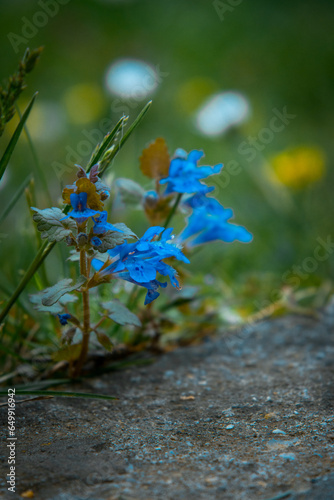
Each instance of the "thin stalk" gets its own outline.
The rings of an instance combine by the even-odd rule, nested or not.
[[[35,187],[34,180],[33,177],[30,181],[29,186],[25,190],[25,194],[28,207],[30,213],[32,213],[31,208],[33,206],[37,206],[36,202],[35,191]],[[49,283],[44,263],[41,265],[39,270],[41,278],[45,287],[49,286]],[[37,248],[41,247],[43,242],[40,237],[40,235],[36,225],[32,221],[37,244]],[[41,286],[40,290],[43,288]]]
[[[51,251],[55,245],[55,242],[50,243],[46,240],[41,246],[38,252],[16,289],[13,293],[6,305],[0,314],[0,325],[16,301],[28,283],[42,263],[47,256]]]
[[[108,157],[108,161],[103,165],[99,173],[101,178],[105,171],[108,167],[111,162],[121,149],[145,115],[150,107],[153,101],[149,101],[142,110],[121,139],[119,141]]]
[[[52,200],[44,172],[40,164],[35,147],[31,138],[28,128],[26,124],[24,124],[24,131],[29,145],[39,178],[41,181],[49,202],[51,206],[52,204]],[[18,106],[16,104],[16,109],[21,120],[22,116]]]
[[[172,208],[169,214],[166,219],[165,224],[164,222],[163,226],[166,230],[168,226],[177,209],[182,197],[182,193],[178,193],[178,195]]]
[[[73,376],[74,378],[79,376],[85,361],[87,357],[89,345],[89,339],[91,330],[90,321],[89,291],[89,289],[85,289],[82,291],[83,305],[83,328],[82,333],[83,335],[80,355],[74,369]],[[88,278],[89,274],[86,251],[81,249],[80,254],[80,274]]]
[[[102,317],[95,325],[96,326],[92,326],[92,330],[95,330],[93,331],[97,330],[98,327],[107,319],[109,318],[106,316]]]
[[[3,212],[0,217],[0,223],[4,222],[3,221],[9,214],[19,199],[30,182],[32,177],[32,174],[30,173],[19,187],[10,201],[6,208]]]

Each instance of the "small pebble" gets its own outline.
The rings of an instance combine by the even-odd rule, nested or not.
[[[279,429],[276,429],[271,432],[275,434],[280,434],[284,435],[287,434],[283,431]]]
[[[293,453],[283,453],[279,455],[281,457],[289,461],[291,461],[295,460],[295,454]]]
[[[230,424],[226,426],[226,429],[230,430],[228,429],[233,429],[234,427],[234,425],[232,424]]]

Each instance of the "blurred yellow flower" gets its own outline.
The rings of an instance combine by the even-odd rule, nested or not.
[[[65,93],[63,98],[66,110],[70,121],[75,124],[87,124],[92,122],[99,118],[105,107],[105,100],[102,89],[100,86],[93,84],[78,84],[69,88]]]
[[[283,152],[272,158],[271,163],[277,178],[280,182],[289,187],[297,189],[302,188],[322,178],[325,172],[325,156],[322,150],[316,147],[301,146]]]

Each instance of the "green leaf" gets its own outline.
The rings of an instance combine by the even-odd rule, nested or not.
[[[74,295],[66,293],[66,294],[62,296],[59,300],[59,303],[63,305],[67,305],[65,304],[76,302],[78,299],[78,297]]]
[[[77,282],[72,286],[73,279],[62,279],[56,284],[46,289],[42,292],[43,296],[42,301],[42,305],[47,306],[53,305],[55,303],[65,294],[78,289],[87,281],[87,278],[83,276],[80,276]]]
[[[74,220],[70,218],[63,221],[59,221],[64,217],[64,212],[60,209],[55,207],[49,208],[42,210],[32,207],[32,210],[37,213],[33,215],[33,219],[37,224],[37,229],[42,233],[41,235],[42,239],[47,238],[50,242],[61,241],[71,234],[71,232],[75,231],[77,226]]]
[[[145,106],[131,125],[127,131],[122,137],[115,147],[112,150],[108,156],[102,163],[101,161],[101,168],[99,174],[101,177],[105,171],[108,167],[110,163],[113,159],[118,153],[139,124],[147,112],[151,105],[153,101],[149,101]]]
[[[109,132],[104,138],[101,143],[97,145],[88,163],[86,172],[88,173],[94,165],[98,163],[109,148],[111,147],[119,132],[126,122],[129,117],[123,116],[117,123],[112,131]]]
[[[128,325],[141,326],[141,323],[138,317],[133,313],[124,305],[117,299],[112,300],[107,302],[102,303],[102,307],[108,311],[108,317],[118,324],[123,325]]]
[[[73,381],[72,379],[68,378],[64,379],[58,378],[57,379],[39,380],[34,381],[26,383],[27,384],[19,384],[15,385],[15,389],[18,390],[39,390],[46,389],[49,387],[53,387],[59,385],[63,385],[72,383]],[[77,382],[80,379],[76,379]]]
[[[105,253],[108,249],[112,249],[116,246],[123,244],[125,240],[130,238],[135,239],[139,239],[125,224],[121,223],[112,224],[123,232],[112,231],[108,231],[103,235],[99,236],[100,241],[101,239],[102,244],[94,248],[101,253]]]
[[[97,339],[102,346],[109,352],[113,350],[113,345],[109,337],[104,333],[100,332],[96,332],[96,335]]]
[[[79,344],[75,344],[67,345],[63,347],[58,351],[52,355],[52,359],[55,361],[70,361],[78,359],[80,355],[81,349],[81,343],[77,343]]]
[[[38,310],[40,312],[46,312],[52,314],[58,314],[62,313],[63,309],[63,307],[58,303],[54,304],[50,306],[45,306],[42,304],[43,292],[41,292],[41,293],[29,295],[30,300],[34,305],[34,309]]]
[[[103,192],[108,192],[110,196],[110,191],[111,191],[110,187],[106,185],[98,178],[98,179],[95,183],[95,187],[97,192],[99,195]]]
[[[74,397],[79,397],[93,399],[115,400],[119,398],[115,397],[101,394],[70,392],[54,391],[48,390],[42,391],[44,390],[15,390],[15,395],[34,395],[49,396]],[[4,390],[0,390],[0,396],[8,396],[8,389]]]
[[[14,133],[0,161],[0,181],[6,169],[13,152],[20,136],[23,129],[25,123],[30,113],[38,93],[36,92],[25,110],[19,123],[16,128]]]
[[[115,182],[117,192],[120,196],[121,202],[127,205],[137,205],[141,203],[145,194],[145,190],[137,183],[131,179],[123,178],[118,178]]]
[[[34,309],[35,309],[41,312],[47,312],[53,314],[59,314],[63,312],[63,307],[65,304],[73,302],[77,300],[77,296],[66,293],[59,299],[58,303],[48,306],[43,305],[42,300],[45,297],[44,292],[40,292],[29,296],[30,301],[34,304]]]

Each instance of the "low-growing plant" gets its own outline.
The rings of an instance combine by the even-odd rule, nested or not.
[[[106,169],[106,163],[113,147],[105,149],[99,161],[85,170],[78,165],[77,178],[73,184],[64,188],[62,195],[65,208],[52,207],[44,209],[32,208],[35,213],[33,217],[42,236],[51,243],[64,241],[72,248],[71,259],[78,262],[79,271],[76,281],[67,278],[31,297],[36,309],[58,316],[61,325],[70,327],[63,334],[63,359],[68,359],[71,377],[76,377],[80,374],[87,357],[91,334],[105,349],[112,350],[112,330],[107,324],[108,319],[121,326],[130,325],[140,328],[142,322],[134,312],[136,301],[127,300],[131,310],[119,301],[119,288],[112,285],[118,280],[133,284],[130,297],[137,286],[146,289],[144,304],[149,305],[159,297],[161,289],[167,287],[167,282],[160,280],[159,275],[167,277],[174,288],[180,289],[177,270],[171,265],[173,260],[179,265],[188,264],[193,248],[216,240],[249,242],[253,238],[245,228],[231,223],[232,210],[224,208],[216,199],[208,195],[214,188],[208,186],[202,181],[211,175],[220,173],[223,166],[219,164],[214,166],[197,166],[204,153],[195,149],[188,154],[179,148],[170,159],[166,143],[160,137],[143,151],[140,161],[141,171],[152,180],[152,190],[144,191],[140,185],[129,179],[118,179],[115,183],[116,190],[123,203],[140,205],[153,225],[140,238],[123,223],[108,222],[108,214],[103,204],[109,197],[111,188],[103,183],[100,176]],[[109,300],[100,303],[100,318],[92,318],[90,303],[91,290],[110,283]],[[176,237],[169,226],[173,216],[180,208],[186,219],[186,224],[182,232]],[[73,310],[77,295],[81,295],[80,315],[76,315]],[[103,148],[103,141],[97,148],[92,158]]]
[[[222,295],[199,276],[191,276],[191,286],[181,290],[180,281],[190,282],[190,276],[186,269],[194,252],[212,241],[232,242],[237,240],[246,243],[251,241],[252,235],[243,227],[230,222],[234,212],[223,207],[211,194],[213,187],[206,186],[205,179],[220,172],[224,165],[197,166],[204,153],[195,149],[188,154],[182,149],[177,149],[171,158],[164,138],[157,138],[140,155],[140,171],[150,179],[150,186],[143,187],[131,179],[119,178],[107,186],[102,179],[109,166],[145,115],[150,106],[150,101],[129,127],[125,129],[129,117],[123,116],[96,147],[85,169],[77,164],[76,180],[62,191],[63,205],[44,209],[31,207],[33,218],[44,242],[38,241],[38,250],[13,292],[2,285],[2,289],[8,297],[0,313],[0,332],[5,362],[7,354],[19,362],[33,364],[40,353],[63,365],[68,364],[70,378],[78,377],[82,371],[88,356],[90,346],[101,346],[108,351],[114,351],[114,344],[124,343],[135,347],[142,344],[156,345],[162,333],[183,330],[183,338],[192,337],[197,327],[204,333],[215,323],[212,313],[213,295]],[[48,282],[44,261],[56,245],[65,243],[69,249],[70,273],[52,286],[29,296],[35,310],[51,314],[54,334],[50,344],[47,333],[33,340],[36,331],[32,314],[21,299],[21,294],[33,277],[40,291]],[[15,112],[16,100],[25,87],[25,77],[33,68],[42,50],[27,50],[19,65],[19,69],[0,90],[0,135]],[[0,180],[7,167],[36,99],[37,92],[27,106],[0,160]],[[145,214],[148,222],[143,234],[139,236],[123,223],[115,221],[118,206],[123,206],[127,214],[139,209]],[[25,190],[28,201],[32,199],[33,179],[30,173],[0,216],[1,222],[7,217]],[[176,214],[183,229],[176,236],[169,225]],[[38,165],[37,169],[48,199],[51,199],[43,169]],[[165,299],[159,308],[154,309],[153,304],[164,288]],[[32,332],[25,338],[18,333],[22,326]],[[36,161],[36,153],[26,129],[29,144]],[[5,369],[12,370],[12,362],[5,364]],[[141,291],[145,291],[144,308]],[[168,280],[173,286],[166,290]],[[109,215],[105,205],[110,206]],[[44,349],[43,342],[49,343]]]

